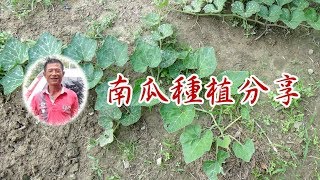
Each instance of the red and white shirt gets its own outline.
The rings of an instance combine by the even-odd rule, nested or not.
[[[31,102],[31,105],[32,111],[39,119],[47,124],[56,126],[65,124],[70,121],[72,117],[73,117],[77,114],[79,106],[77,96],[75,92],[67,88],[63,87],[62,88],[61,93],[59,94],[57,98],[53,100],[50,96],[49,92],[48,91],[46,87],[45,90],[44,90],[36,94],[33,98]]]

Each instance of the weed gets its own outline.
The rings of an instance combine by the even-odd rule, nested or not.
[[[99,159],[91,155],[88,155],[88,158],[92,161],[92,165],[91,168],[98,177],[99,179],[103,179],[103,171],[99,164]]]
[[[119,147],[122,153],[122,157],[129,161],[131,161],[135,159],[136,157],[136,153],[137,143],[133,141],[126,141],[128,142],[120,143]]]
[[[295,165],[292,161],[287,161],[283,159],[278,156],[276,156],[269,164],[269,165],[266,171],[269,175],[283,174],[285,172],[286,172],[289,167],[296,167],[296,163]]]
[[[114,21],[117,16],[115,13],[110,13],[112,14],[107,15],[101,19],[99,20],[92,21],[90,24],[91,24],[88,29],[86,33],[90,38],[97,39],[103,39],[103,31],[107,28],[111,27]]]
[[[29,15],[29,13],[33,11],[36,8],[37,4],[42,4],[47,8],[50,6],[52,6],[54,0],[8,0],[7,2],[3,4],[6,8],[10,10],[14,15],[20,19],[24,18]],[[58,0],[61,2],[64,0]]]
[[[174,157],[173,154],[177,149],[177,148],[175,144],[175,143],[168,139],[165,139],[162,143],[163,147],[161,147],[161,151],[160,152],[162,156],[164,161],[166,162],[170,160]]]

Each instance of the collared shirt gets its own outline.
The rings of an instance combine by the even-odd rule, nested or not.
[[[65,124],[70,121],[72,117],[73,117],[77,114],[79,106],[78,103],[78,99],[76,93],[68,88],[62,87],[62,89],[59,95],[54,99],[51,97],[46,87],[45,90],[44,90],[36,94],[33,98],[31,102],[31,105],[33,113],[37,116],[38,116],[41,121],[43,121],[48,124],[53,125],[61,125]]]

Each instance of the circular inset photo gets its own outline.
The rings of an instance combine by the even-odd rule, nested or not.
[[[23,85],[23,96],[25,104],[30,113],[34,115],[36,119],[48,125],[57,126],[64,125],[75,119],[82,111],[86,103],[88,91],[87,80],[85,75],[80,66],[72,60],[64,56],[56,55],[37,60],[33,65],[29,67]]]

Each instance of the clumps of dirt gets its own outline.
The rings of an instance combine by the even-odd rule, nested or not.
[[[88,114],[91,108],[87,108],[77,120],[61,127],[53,127],[47,126],[41,123],[37,124],[37,120],[30,116],[24,107],[24,105],[21,101],[21,92],[19,91],[10,96],[9,103],[0,105],[2,106],[0,113],[0,127],[1,131],[0,156],[1,160],[0,171],[0,179],[13,178],[15,179],[45,177],[49,179],[57,179],[66,178],[74,179],[84,177],[90,177],[91,172],[87,172],[89,164],[87,164],[87,157],[86,147],[88,138],[100,134],[101,130],[95,122],[93,128]],[[83,176],[78,175],[80,171],[88,173]],[[95,118],[94,116],[90,118]]]

